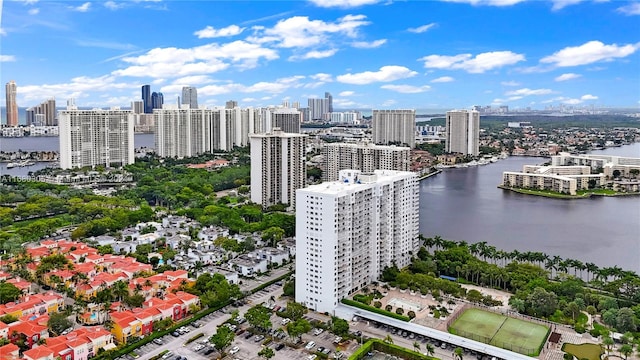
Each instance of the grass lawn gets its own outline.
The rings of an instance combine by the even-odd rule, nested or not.
[[[474,340],[486,343],[509,350],[531,356],[537,356],[540,348],[546,339],[549,329],[545,326],[477,309],[472,308],[465,311],[449,328],[449,332]]]
[[[549,329],[547,326],[537,324],[513,318],[508,318],[495,335],[490,344],[496,346],[527,355],[537,356],[541,345],[546,339]]]
[[[601,360],[601,355],[605,352],[600,345],[596,344],[584,344],[576,345],[578,344],[565,343],[562,347],[562,351],[570,354],[579,359],[596,360]]]

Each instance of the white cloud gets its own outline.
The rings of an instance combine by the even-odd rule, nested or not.
[[[7,34],[6,30],[5,30],[2,28],[0,28],[0,36],[6,36]]]
[[[37,15],[39,13],[40,9],[38,8],[33,8],[28,10],[28,14],[33,15]]]
[[[230,43],[222,44],[213,43],[192,48],[155,48],[142,55],[135,57],[126,57],[121,60],[131,65],[127,68],[114,71],[113,75],[124,76],[164,78],[170,78],[183,76],[208,74],[224,70],[230,66],[229,61],[241,68],[255,68],[260,59],[271,60],[277,59],[278,55],[275,50],[264,48],[259,45],[239,40]]]
[[[0,55],[0,62],[15,62],[16,60],[15,56],[13,55]]]
[[[382,104],[383,107],[389,107],[394,105],[397,104],[397,101],[393,99],[388,99],[390,100],[385,100]]]
[[[339,96],[341,96],[345,97],[354,95],[356,93],[353,91],[343,91],[339,93]]]
[[[552,0],[553,4],[552,9],[553,11],[557,11],[563,9],[563,8],[568,6],[577,4],[585,0]]]
[[[550,89],[534,89],[524,88],[520,89],[506,92],[505,95],[510,96],[516,95],[517,96],[543,95],[548,94],[550,94],[554,92]]]
[[[431,87],[427,85],[421,86],[420,87],[409,85],[394,85],[390,84],[388,85],[384,85],[380,88],[395,91],[401,93],[420,93],[428,91],[432,88]]]
[[[56,97],[64,99],[69,98],[87,98],[90,92],[103,92],[107,94],[112,94],[116,91],[122,90],[139,89],[141,84],[135,83],[116,82],[116,77],[109,75],[105,75],[98,77],[93,77],[82,76],[71,79],[71,82],[56,84],[26,85],[20,87],[19,95],[23,93],[23,99],[24,103],[40,102],[43,98]],[[93,104],[84,104],[88,106]]]
[[[431,80],[431,83],[440,83],[453,82],[455,79],[452,77],[448,76],[444,76],[442,77],[441,77]]]
[[[514,101],[519,100],[523,98],[523,96],[512,96],[507,99],[509,101]]]
[[[506,86],[518,86],[522,85],[518,82],[514,81],[505,81],[501,82],[501,85]]]
[[[622,58],[630,55],[640,48],[640,43],[623,45],[619,46],[616,44],[606,45],[599,41],[590,41],[582,45],[574,47],[567,47],[555,53],[540,60],[540,63],[551,64],[557,67],[564,67],[584,65],[602,61],[612,61],[616,58]]]
[[[403,66],[390,65],[381,67],[378,71],[367,71],[360,73],[350,74],[352,73],[337,76],[337,81],[344,83],[362,85],[377,82],[388,82],[412,77],[418,74],[418,73]]]
[[[375,41],[367,42],[366,41],[352,42],[351,45],[355,48],[376,48],[386,43],[388,39],[380,39]]]
[[[80,12],[87,12],[90,8],[91,4],[90,2],[86,2],[76,7],[71,7],[72,10]]]
[[[433,28],[438,24],[436,23],[429,23],[431,24],[427,24],[414,28],[408,28],[407,31],[414,33],[423,33]]]
[[[596,100],[599,98],[598,97],[590,94],[586,94],[578,98],[572,98],[564,97],[562,96],[543,101],[540,103],[550,103],[559,102],[570,105],[577,105],[589,100]]]
[[[105,7],[111,10],[117,10],[126,6],[125,5],[124,3],[117,3],[114,1],[106,1],[104,4]]]
[[[322,20],[310,20],[305,16],[296,16],[281,20],[272,28],[266,28],[262,26],[253,26],[254,35],[247,38],[248,41],[259,44],[266,43],[274,43],[279,47],[287,48],[302,47],[314,47],[320,45],[331,43],[330,35],[340,35],[352,38],[358,37],[358,28],[369,24],[365,15],[347,15],[338,19],[334,22],[326,22]]]
[[[582,76],[583,75],[572,73],[566,73],[556,77],[554,80],[557,82],[565,81],[578,78]]]
[[[586,94],[581,97],[581,100],[597,100],[598,98],[598,96],[595,96],[590,94]]]
[[[615,10],[626,15],[640,15],[640,2],[634,2],[627,5],[618,8]]]
[[[425,62],[424,65],[425,68],[450,69],[461,69],[471,73],[483,73],[486,71],[517,63],[525,60],[524,55],[511,52],[512,51],[497,51],[495,52],[488,52],[479,54],[474,57],[470,54],[461,54],[453,56],[439,55],[431,55],[418,59]]]
[[[210,38],[223,37],[234,36],[242,33],[245,28],[242,28],[236,25],[231,25],[224,28],[216,29],[211,26],[207,26],[203,29],[193,32],[199,38]]]
[[[311,75],[310,78],[312,78],[312,79],[324,82],[332,82],[333,80],[331,75],[330,74],[322,73],[316,73],[318,74]]]
[[[446,2],[465,3],[470,4],[476,6],[511,6],[526,0],[441,0]]]
[[[358,6],[374,4],[380,1],[378,0],[310,0],[310,2],[319,7],[330,8],[330,7],[349,8],[358,7]]]
[[[330,57],[334,55],[338,50],[336,49],[330,49],[328,50],[321,51],[317,50],[313,50],[306,53],[302,55],[294,55],[288,58],[291,61],[303,60],[310,59],[318,59]]]

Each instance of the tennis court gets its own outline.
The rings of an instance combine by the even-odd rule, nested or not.
[[[537,324],[478,309],[472,308],[465,311],[453,322],[449,328],[449,332],[474,340],[490,344],[505,349],[531,356],[537,356],[542,345],[546,340],[549,330],[547,326]]]

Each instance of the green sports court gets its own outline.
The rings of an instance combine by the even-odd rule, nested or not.
[[[508,317],[503,315],[472,308],[463,312],[449,327],[449,331],[454,334],[526,355],[533,356],[537,356],[545,341],[550,330],[548,326]]]

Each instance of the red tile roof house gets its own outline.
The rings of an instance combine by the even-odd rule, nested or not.
[[[46,347],[44,346],[40,346],[35,348],[28,350],[23,353],[24,360],[54,360],[54,352]]]
[[[45,339],[49,337],[47,327],[36,323],[35,321],[30,321],[28,322],[21,322],[9,324],[9,339],[12,343],[16,344],[19,340],[24,340],[25,345],[30,349],[37,344],[40,339]]]
[[[9,343],[9,344],[2,346],[0,346],[0,360],[15,360],[19,359],[19,348],[16,344]]]

